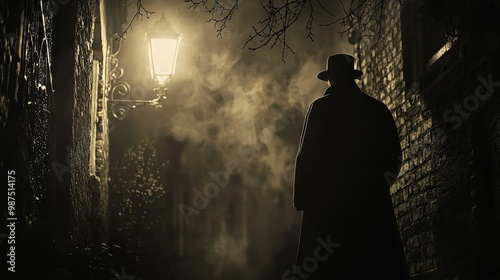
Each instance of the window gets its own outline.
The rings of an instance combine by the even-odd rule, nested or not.
[[[449,46],[443,28],[430,16],[421,12],[422,1],[405,1],[401,13],[401,22],[403,46],[403,68],[406,84],[409,85],[419,80],[429,66],[429,61],[435,61],[437,57],[437,53],[441,53],[445,50],[444,46]]]
[[[443,1],[436,0],[432,1],[427,0],[415,1],[405,1],[401,13],[401,20],[403,52],[403,67],[405,83],[407,88],[413,84],[418,82],[427,104],[430,105],[441,96],[447,92],[459,82],[464,73],[464,62],[461,56],[459,38],[457,34],[450,35],[450,30],[445,30],[442,24],[438,23],[435,19],[446,15]]]

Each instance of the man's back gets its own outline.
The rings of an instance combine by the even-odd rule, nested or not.
[[[316,237],[331,238],[333,242],[341,244],[336,253],[331,256],[315,274],[320,279],[324,277],[359,277],[354,279],[365,279],[364,268],[372,276],[377,275],[391,279],[404,279],[404,257],[389,191],[390,183],[384,175],[390,173],[393,177],[398,174],[401,152],[398,135],[392,116],[385,105],[360,91],[353,80],[330,87],[323,97],[319,98],[312,103],[307,114],[296,163],[294,203],[297,210],[304,210],[298,261],[307,259],[309,250],[315,246]]]
[[[323,97],[317,99],[311,105],[306,122],[306,126],[297,157],[297,164],[303,161],[308,163],[296,174],[296,188],[306,184],[309,193],[317,192],[316,198],[330,198],[330,192],[335,191],[333,195],[338,197],[339,188],[348,188],[358,187],[366,181],[372,183],[376,180],[385,179],[384,173],[398,174],[401,154],[398,135],[391,115],[384,104],[360,91],[358,87],[353,82],[330,87]],[[319,201],[313,199],[308,202],[317,206]],[[340,186],[337,188],[331,187],[335,185]]]

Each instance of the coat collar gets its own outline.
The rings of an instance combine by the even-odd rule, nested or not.
[[[343,83],[335,83],[332,85],[325,91],[324,96],[331,94],[340,93],[344,93],[353,94],[357,93],[361,91],[357,85],[353,80],[351,84],[351,82]]]

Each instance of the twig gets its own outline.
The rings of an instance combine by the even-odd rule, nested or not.
[[[285,55],[288,51],[293,54],[294,52],[287,40],[287,30],[295,24],[306,9],[308,17],[306,21],[306,38],[314,42],[314,35],[313,30],[315,17],[315,13],[321,12],[327,15],[331,18],[330,22],[317,24],[317,26],[328,26],[336,24],[346,27],[340,33],[341,36],[356,32],[362,36],[368,37],[377,36],[376,44],[382,37],[381,31],[382,17],[382,11],[384,7],[384,0],[375,0],[351,1],[347,8],[341,0],[337,1],[344,15],[339,16],[335,16],[333,12],[327,9],[322,0],[260,0],[260,4],[265,13],[264,19],[258,21],[256,25],[252,25],[252,34],[249,35],[243,47],[252,50],[257,50],[266,46],[273,48],[277,45],[281,46],[282,61],[285,61]],[[213,23],[218,37],[222,37],[222,33],[228,26],[228,21],[232,19],[235,12],[238,8],[239,0],[233,0],[232,4],[223,3],[222,0],[183,0],[191,4],[190,8],[195,9],[201,7],[209,16],[208,22]]]
[[[210,15],[210,18],[206,21],[213,23],[217,33],[217,37],[222,37],[222,33],[227,27],[227,22],[232,19],[232,17],[238,8],[238,4],[239,0],[232,0],[235,2],[232,4],[225,4],[218,0],[212,0],[208,4],[209,0],[186,0],[184,1],[191,4],[190,8],[195,9],[199,7],[203,7],[204,11]]]
[[[136,12],[124,31],[118,36],[117,36],[116,40],[118,41],[125,38],[124,36],[126,35],[129,30],[129,29],[133,30],[133,26],[132,25],[134,21],[139,20],[143,21],[142,20],[144,16],[144,14],[148,20],[152,14],[153,16],[154,12],[150,11],[145,8],[142,3],[142,0],[137,0],[136,5],[137,9]]]

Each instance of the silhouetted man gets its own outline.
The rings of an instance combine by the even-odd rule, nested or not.
[[[284,279],[407,279],[406,264],[389,190],[390,185],[399,172],[401,160],[401,151],[398,133],[390,111],[384,104],[367,95],[360,90],[354,80],[362,75],[362,71],[354,70],[354,58],[348,55],[337,54],[329,57],[327,63],[327,70],[319,73],[318,79],[329,82],[330,86],[322,97],[315,100],[309,107],[301,137],[296,163],[294,193],[294,205],[296,209],[303,212],[302,225],[294,277]]]

